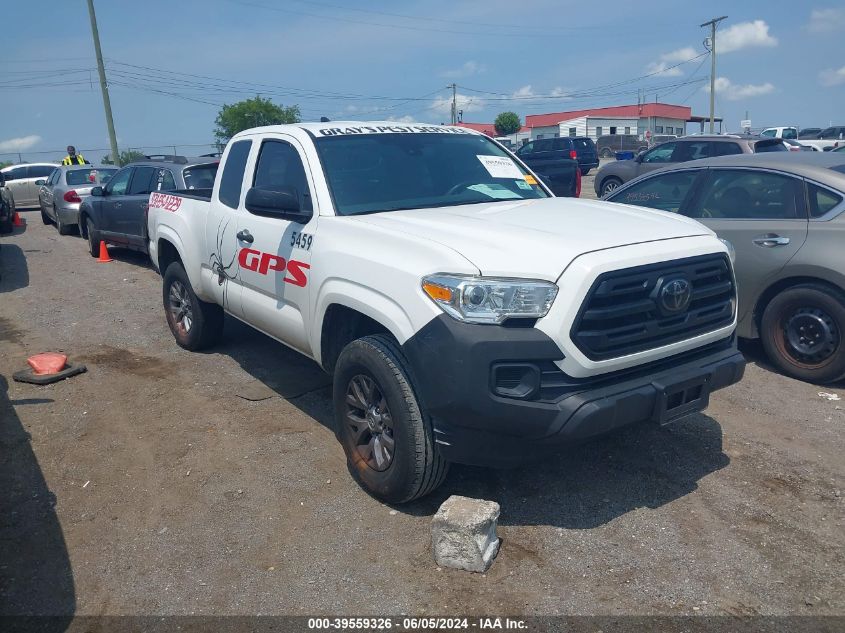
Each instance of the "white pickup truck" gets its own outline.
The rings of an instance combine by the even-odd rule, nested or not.
[[[163,276],[164,313],[178,344],[193,351],[213,344],[222,330],[224,311],[311,358],[333,375],[335,429],[356,479],[370,493],[389,502],[404,502],[427,494],[442,482],[450,462],[495,466],[516,465],[554,451],[556,447],[634,423],[663,424],[706,407],[711,392],[741,380],[745,363],[735,344],[736,292],[729,247],[700,223],[673,214],[603,202],[554,197],[526,166],[490,138],[459,127],[348,122],[264,127],[238,133],[226,146],[213,190],[152,194],[149,203],[149,253]]]

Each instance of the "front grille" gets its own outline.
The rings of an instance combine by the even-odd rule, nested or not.
[[[600,360],[622,356],[674,343],[729,325],[734,317],[736,293],[728,257],[720,254],[695,257],[609,272],[599,276],[589,291],[571,331],[571,338],[578,348],[591,360]],[[686,281],[691,289],[688,306],[675,312],[669,312],[660,295],[663,288],[677,280]]]

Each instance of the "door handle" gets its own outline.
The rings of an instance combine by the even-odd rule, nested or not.
[[[122,203],[120,202],[115,202],[113,205],[114,208],[120,208],[122,205]]]
[[[789,245],[790,241],[790,238],[781,236],[774,234],[767,234],[753,239],[753,243],[758,246],[771,248],[772,247]]]
[[[254,238],[248,230],[244,229],[239,231],[236,235],[237,239],[244,242],[248,243],[253,244]]]

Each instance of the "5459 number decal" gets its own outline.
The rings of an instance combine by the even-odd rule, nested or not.
[[[291,232],[291,241],[290,243],[291,247],[295,247],[310,251],[313,241],[313,235],[299,232]]]

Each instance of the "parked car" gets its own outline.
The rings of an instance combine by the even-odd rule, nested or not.
[[[763,130],[760,134],[761,137],[766,138],[797,139],[798,135],[798,129],[794,127],[771,127]]]
[[[839,153],[840,152],[845,152],[845,144],[843,144],[838,147],[831,150],[831,152]]]
[[[130,164],[115,172],[105,186],[96,186],[91,189],[90,196],[84,199],[79,208],[79,220],[80,234],[87,239],[90,253],[95,257],[99,256],[100,242],[104,241],[142,252],[148,252],[148,234],[147,223],[148,201],[151,193],[180,190],[191,191],[210,190],[220,161],[203,157],[190,159],[183,156],[168,156],[158,160],[143,160]]]
[[[615,135],[604,135],[597,138],[596,145],[598,154],[602,158],[612,158],[617,151],[632,151],[639,152],[648,149],[648,142],[641,140],[637,135],[629,134],[617,134]]]
[[[833,126],[823,130],[814,138],[808,139],[806,138],[799,141],[803,144],[813,146],[822,151],[828,151],[845,143],[845,126]]]
[[[817,138],[818,134],[822,133],[822,128],[813,127],[811,128],[802,128],[799,132],[798,139],[812,139]]]
[[[558,159],[562,156],[577,161],[582,176],[586,176],[590,170],[598,167],[599,161],[595,143],[589,137],[557,137],[545,139],[538,139],[529,142],[517,150],[516,154],[523,160],[531,164],[532,168],[540,165],[545,161]]]
[[[603,197],[623,184],[645,173],[676,163],[716,156],[787,150],[781,139],[763,139],[753,136],[731,135],[700,135],[683,137],[674,141],[662,144],[640,154],[632,160],[617,161],[606,164],[597,172],[594,181],[594,188],[597,195]]]
[[[607,200],[673,212],[699,221],[730,242],[735,250],[735,271],[739,294],[739,337],[760,338],[769,359],[786,375],[816,383],[830,383],[845,376],[845,248],[845,155],[816,153],[727,156],[690,162],[647,175],[613,191]]]
[[[816,147],[808,145],[803,144],[796,140],[792,139],[781,138],[782,142],[786,145],[789,151],[819,151]]]
[[[582,175],[574,149],[566,149],[570,145],[562,141],[571,141],[568,137],[564,139],[559,138],[539,139],[529,142],[517,151],[516,155],[535,172],[538,176],[552,191],[557,197],[580,197]]]
[[[650,146],[657,145],[666,142],[677,139],[678,137],[677,135],[663,134],[655,135],[649,139]]]
[[[38,193],[39,187],[35,184],[36,180],[47,178],[58,165],[54,163],[34,163],[9,166],[1,170],[5,177],[6,183],[14,198],[16,205],[19,210],[25,209],[38,208]]]
[[[662,213],[636,212],[612,204],[553,197],[521,161],[479,132],[448,126],[366,122],[334,122],[271,126],[240,132],[229,141],[212,191],[204,195],[150,195],[150,256],[162,275],[162,312],[177,344],[192,351],[211,346],[222,332],[225,311],[304,354],[333,375],[333,425],[353,476],[372,496],[399,504],[431,493],[444,479],[450,462],[501,466],[532,462],[564,445],[632,423],[665,423],[704,408],[712,391],[740,380],[746,363],[735,347],[735,290],[728,248],[700,223]]]
[[[79,209],[83,199],[87,198],[94,186],[106,184],[111,177],[119,170],[115,166],[69,165],[56,167],[47,179],[36,180],[35,184],[39,187],[39,206],[44,224],[54,223],[60,235],[64,235],[79,224]]]
[[[0,233],[10,233],[13,229],[13,217],[16,209],[13,195],[5,184],[5,174],[0,170]]]

